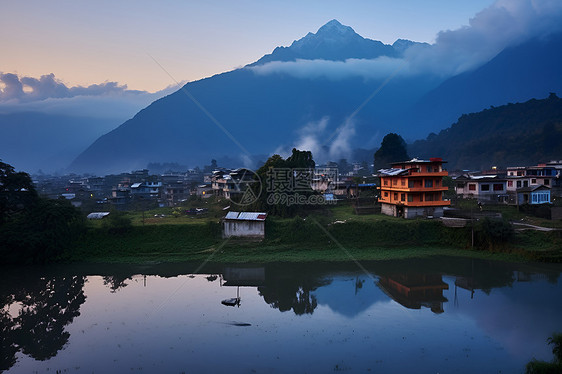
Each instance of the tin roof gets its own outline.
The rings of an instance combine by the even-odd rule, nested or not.
[[[267,217],[267,213],[261,212],[228,212],[226,216],[225,215],[225,219],[234,220],[240,220],[261,221],[265,221],[266,217]]]
[[[388,169],[382,169],[378,170],[381,175],[388,176],[395,176],[408,173],[408,170],[406,169],[392,168]]]

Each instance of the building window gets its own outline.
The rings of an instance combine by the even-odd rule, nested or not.
[[[508,187],[513,187],[513,181],[508,181],[507,184]]]
[[[493,190],[496,191],[502,191],[504,190],[503,185],[504,184],[495,183],[497,184],[493,184]]]
[[[389,195],[389,193],[388,192],[384,192],[384,197],[388,197]]]
[[[545,186],[549,186],[550,184],[550,180],[548,179],[544,179],[544,184]]]
[[[426,169],[428,173],[432,172],[432,167],[431,166],[427,166],[427,167]]]
[[[430,188],[433,187],[433,180],[429,179],[426,179],[425,182],[425,186],[426,188]]]
[[[521,188],[522,184],[521,185],[521,181],[517,181],[517,188]]]
[[[488,184],[482,184],[481,187],[481,191],[489,191],[490,189],[490,185]]]
[[[393,179],[393,183],[392,183],[395,187],[397,184],[397,179]]]
[[[398,193],[394,193],[394,200],[397,201],[398,199]]]
[[[401,201],[405,201],[406,199],[405,195],[403,192],[401,195]]]
[[[469,184],[469,191],[476,191],[476,184]]]
[[[388,184],[388,180],[386,179],[384,179],[384,185],[387,186]]]
[[[414,188],[414,182],[413,180],[409,180],[408,183],[408,188]]]
[[[401,186],[405,186],[406,181],[403,179],[401,181]]]
[[[408,202],[413,202],[413,196],[412,194],[408,194],[407,198]]]
[[[427,193],[426,196],[426,201],[433,201],[433,194],[431,193]]]
[[[437,179],[435,181],[435,185],[437,188],[440,184],[440,181],[441,180]]]
[[[531,184],[536,184],[536,179],[531,179]]]

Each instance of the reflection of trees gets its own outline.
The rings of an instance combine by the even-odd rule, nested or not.
[[[310,274],[310,270],[301,272],[296,269],[289,269],[289,266],[275,269],[267,269],[265,286],[257,288],[260,294],[271,307],[278,309],[283,312],[291,310],[297,315],[312,314],[317,306],[317,299],[311,293],[319,287],[329,283],[316,276]]]
[[[127,285],[126,280],[131,280],[133,276],[125,275],[110,275],[106,276],[103,276],[104,285],[109,286],[110,289],[112,293],[114,293],[120,289],[126,287]]]
[[[17,283],[18,287],[15,291],[5,289],[5,284],[0,291],[0,320],[1,342],[0,370],[6,370],[14,364],[17,351],[21,351],[37,360],[46,360],[56,355],[68,341],[70,335],[65,329],[79,314],[80,307],[85,301],[85,296],[83,291],[84,277],[78,276],[33,279],[23,278],[8,282],[10,287]]]

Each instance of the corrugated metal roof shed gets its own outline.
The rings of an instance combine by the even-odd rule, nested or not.
[[[261,212],[228,212],[225,218],[225,219],[240,220],[261,221],[265,221],[266,217],[267,217],[267,213]]]

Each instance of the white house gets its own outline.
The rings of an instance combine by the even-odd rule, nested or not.
[[[223,238],[237,237],[255,239],[264,239],[265,235],[265,221],[268,213],[258,212],[231,212],[233,211],[227,213],[223,220]]]

